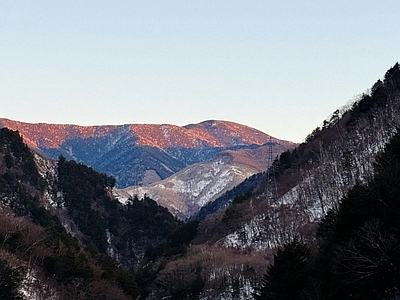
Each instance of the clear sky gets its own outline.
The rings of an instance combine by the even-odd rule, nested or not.
[[[279,138],[300,142],[332,112],[366,90],[400,59],[400,1],[341,1],[284,1],[164,0],[129,1],[57,0],[0,0],[0,117],[29,122],[64,123],[86,125],[139,123],[163,123],[184,125],[210,119],[229,120],[250,126]]]

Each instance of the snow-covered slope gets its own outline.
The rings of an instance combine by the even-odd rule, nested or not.
[[[119,198],[121,202],[125,202],[128,198],[137,195],[140,200],[146,195],[155,200],[161,205],[168,208],[171,213],[182,219],[186,219],[193,216],[206,204],[213,201],[229,190],[236,186],[247,178],[256,173],[265,171],[269,166],[270,161],[267,158],[267,153],[269,146],[262,146],[254,149],[246,149],[234,151],[230,150],[218,154],[212,159],[205,162],[193,164],[165,179],[146,186],[131,186],[124,189],[114,189],[114,194]],[[287,145],[274,143],[271,149],[274,157],[287,150],[294,147],[288,147]]]
[[[199,209],[207,203],[214,200],[226,191],[232,188],[253,174],[265,170],[262,165],[250,159],[247,164],[245,160],[235,159],[235,152],[226,152],[205,163],[197,163],[187,167],[164,180],[142,187],[132,186],[121,190],[115,189],[115,193],[123,203],[129,197],[133,197],[136,195],[141,199],[145,194],[156,201],[161,205],[168,208],[170,212],[182,219],[186,219],[197,213]]]
[[[400,127],[400,98],[398,94],[389,96],[387,103],[383,106],[379,103],[371,108],[369,112],[359,114],[354,118],[355,113],[353,109],[345,108],[335,114],[337,118],[323,131],[310,138],[308,145],[302,145],[295,150],[300,152],[307,148],[311,153],[310,158],[306,163],[297,167],[295,171],[291,170],[299,179],[292,187],[285,181],[290,177],[281,175],[277,182],[280,192],[277,199],[270,199],[267,188],[254,197],[254,201],[265,204],[267,208],[261,213],[233,232],[229,233],[220,243],[227,247],[252,248],[263,250],[281,245],[296,236],[308,234],[306,227],[320,220],[331,209],[337,207],[339,202],[356,183],[365,183],[373,177],[373,165],[377,155],[381,151]],[[358,103],[354,103],[353,107],[357,107]]]

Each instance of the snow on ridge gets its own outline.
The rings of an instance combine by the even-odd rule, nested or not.
[[[254,170],[245,166],[231,165],[228,161],[226,156],[222,156],[207,163],[200,163],[194,164],[174,174],[166,179],[147,186],[138,187],[132,186],[122,190],[114,189],[114,193],[121,203],[126,203],[127,199],[136,195],[141,199],[145,194],[163,206],[167,207],[173,215],[177,215],[189,217],[194,214],[202,207],[209,202],[213,200],[226,190],[233,187],[248,177],[254,174]]]
[[[60,295],[48,285],[42,283],[35,270],[29,267],[28,267],[26,272],[22,280],[19,291],[21,292],[23,298],[27,300],[44,300],[42,299],[51,300],[55,300],[59,299]]]
[[[45,208],[54,207],[57,205],[56,200],[57,196],[55,197],[51,191],[57,175],[57,162],[49,158],[45,158],[39,154],[34,151],[33,154],[35,163],[40,176],[47,182],[47,185],[43,195],[44,203]]]

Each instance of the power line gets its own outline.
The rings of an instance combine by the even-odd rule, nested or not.
[[[272,142],[271,136],[268,145],[268,149],[267,160],[268,166],[269,166],[266,173],[266,194],[269,204],[276,202],[277,198],[277,190],[276,173],[274,161],[273,152],[273,147],[276,143]]]

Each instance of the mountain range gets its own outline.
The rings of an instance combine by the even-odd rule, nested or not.
[[[253,174],[266,170],[271,162],[267,160],[266,149],[271,146],[274,158],[282,152],[293,148],[296,144],[274,138],[258,130],[236,123],[225,121],[206,121],[181,127],[172,125],[132,124],[116,126],[84,126],[40,123],[36,124],[26,123],[0,118],[0,126],[19,131],[26,142],[31,148],[56,160],[60,155],[92,167],[99,171],[116,177],[118,189],[114,191],[123,203],[130,197],[148,195],[168,209],[179,218],[186,219],[194,215],[205,205]]]
[[[28,145],[33,148],[54,159],[58,159],[59,155],[81,162],[98,170],[113,176],[117,179],[117,186],[121,188],[133,185],[146,185],[164,179],[191,164],[205,161],[213,157],[218,153],[227,150],[253,149],[270,142],[293,147],[293,143],[277,139],[255,129],[235,123],[226,121],[205,121],[198,124],[192,124],[181,127],[173,125],[137,124],[98,126],[85,126],[54,124],[33,124],[4,119],[0,119],[0,126],[19,131]]]

